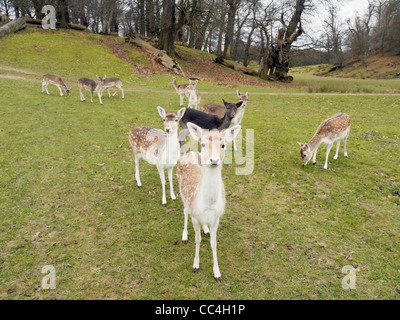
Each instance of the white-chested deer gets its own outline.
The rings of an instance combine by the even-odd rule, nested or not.
[[[247,104],[249,99],[249,95],[247,91],[244,95],[238,92],[240,91],[237,91],[237,95],[239,99],[239,102],[242,102],[241,106],[237,109],[235,116],[232,120],[230,126],[231,127],[235,126],[236,125],[241,124]],[[211,114],[215,115],[221,118],[223,118],[227,110],[226,106],[219,105],[214,103],[209,103],[207,104],[202,106],[202,111]],[[236,151],[238,150],[236,144],[236,139],[232,142],[234,142],[234,150]]]
[[[60,92],[60,96],[64,96],[63,95],[62,89],[66,93],[64,94],[69,95],[70,90],[67,87],[63,81],[61,77],[53,75],[47,74],[43,76],[42,83],[42,94],[44,91],[44,89],[49,96],[50,94],[47,87],[48,87],[49,84],[56,85]]]
[[[196,82],[191,82],[187,88],[186,93],[187,96],[189,101],[188,104],[188,108],[193,108],[197,110],[199,110],[199,108],[201,101],[201,95],[199,91],[197,88],[198,80],[194,81]]]
[[[102,88],[104,84],[104,80],[106,79],[106,76],[102,77],[99,77],[96,75],[98,82],[95,81],[91,79],[85,78],[80,78],[78,81],[78,86],[80,91],[80,95],[81,101],[85,101],[85,95],[84,97],[82,90],[86,90],[90,91],[91,95],[91,101],[93,104],[93,93],[97,93],[100,101],[100,104],[103,104],[101,98],[101,94]]]
[[[189,84],[184,84],[178,85],[174,76],[171,81],[170,80],[169,85],[173,85],[174,89],[175,87],[176,92],[180,97],[180,106],[183,106],[184,102],[184,100],[185,94],[188,98],[188,90],[187,90],[190,84],[191,86],[192,82],[189,78]]]
[[[118,78],[106,78],[104,81],[101,92],[101,96],[103,95],[103,91],[106,89],[110,99],[111,95],[109,90],[112,88],[116,88],[116,90],[113,94],[112,96],[114,97],[118,92],[119,91],[121,91],[122,97],[123,100],[124,98],[124,92],[123,87],[122,80]]]
[[[141,160],[145,160],[149,163],[157,166],[161,181],[162,187],[162,205],[166,206],[167,202],[165,192],[165,168],[168,172],[168,177],[170,185],[170,196],[175,202],[176,198],[173,188],[173,170],[177,163],[180,156],[180,146],[178,138],[178,134],[179,122],[185,113],[186,109],[182,108],[176,113],[167,113],[161,106],[157,107],[160,116],[164,121],[164,131],[145,126],[132,129],[129,134],[129,140],[135,155],[135,178],[139,187],[143,186],[142,185],[139,172],[139,164]]]
[[[240,130],[240,125],[222,131],[214,130],[204,130],[200,127],[192,123],[188,123],[188,128],[192,137],[200,143],[201,147],[201,152],[191,152],[184,155],[179,161],[177,168],[177,176],[179,184],[180,192],[184,205],[184,228],[182,236],[182,241],[186,243],[188,238],[187,228],[188,216],[191,216],[193,225],[195,232],[195,256],[193,266],[193,272],[197,273],[199,270],[199,257],[201,238],[201,226],[209,229],[210,235],[210,240],[213,256],[213,269],[214,277],[217,282],[221,282],[221,275],[218,264],[217,253],[217,231],[220,219],[225,210],[226,201],[224,184],[222,178],[222,167],[224,159],[226,146],[229,142],[233,140]]]
[[[328,169],[328,158],[334,143],[337,142],[337,150],[333,160],[337,160],[339,153],[340,143],[343,139],[344,143],[344,156],[348,158],[347,149],[347,140],[350,134],[351,122],[350,116],[344,113],[339,113],[323,121],[318,128],[315,134],[308,143],[298,143],[301,147],[300,151],[303,167],[313,158],[313,164],[316,165],[316,157],[319,146],[323,144],[327,145],[326,157],[324,169]]]

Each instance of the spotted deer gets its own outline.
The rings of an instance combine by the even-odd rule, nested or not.
[[[198,82],[198,80],[194,81],[196,82],[191,82],[187,88],[186,93],[187,96],[189,101],[188,104],[188,108],[193,108],[197,110],[199,110],[199,108],[201,101],[201,95],[199,91],[199,90],[196,89]]]
[[[101,97],[103,95],[103,91],[106,89],[110,99],[111,97],[111,95],[109,89],[114,88],[118,89],[113,93],[113,97],[114,96],[119,92],[117,91],[121,91],[122,95],[122,99],[124,99],[124,92],[123,87],[122,80],[118,78],[106,78],[102,87],[101,93]]]
[[[170,80],[169,85],[173,85],[174,89],[175,87],[176,92],[180,97],[180,106],[183,106],[184,102],[184,98],[185,94],[188,98],[188,90],[187,90],[190,84],[191,86],[192,82],[189,78],[189,84],[178,85],[174,76],[171,81]]]
[[[164,131],[145,126],[135,128],[129,132],[129,140],[135,155],[135,177],[138,187],[142,187],[139,171],[139,164],[141,160],[145,160],[149,163],[157,166],[161,181],[162,187],[162,205],[165,207],[167,203],[165,192],[165,168],[168,172],[168,177],[170,185],[170,195],[172,200],[176,200],[173,188],[173,169],[177,164],[180,154],[180,147],[178,139],[178,134],[179,122],[186,110],[185,108],[180,109],[177,113],[167,113],[162,107],[158,106],[157,109],[159,114],[164,121]]]
[[[102,77],[99,77],[96,75],[98,82],[95,81],[91,79],[85,78],[80,78],[78,81],[78,86],[80,91],[80,95],[81,101],[85,101],[85,97],[83,94],[82,90],[86,90],[90,91],[91,95],[91,101],[93,104],[93,93],[97,93],[100,101],[100,104],[103,104],[101,98],[101,94],[102,88],[104,84],[104,80],[106,79],[106,76]]]
[[[49,84],[56,85],[60,92],[60,96],[64,96],[63,95],[62,89],[66,93],[64,94],[69,95],[70,90],[67,87],[63,81],[61,77],[53,75],[47,74],[43,76],[42,83],[42,92],[41,90],[42,94],[44,91],[44,89],[49,96],[50,94],[47,87],[48,87]]]
[[[317,152],[320,145],[325,144],[327,145],[326,157],[324,169],[328,169],[328,158],[334,143],[337,142],[337,149],[333,160],[337,160],[339,153],[341,139],[344,141],[344,156],[348,158],[347,149],[347,140],[350,134],[351,122],[350,116],[344,113],[339,113],[323,121],[318,128],[315,134],[308,143],[298,143],[301,147],[300,153],[304,167],[310,160],[313,156],[313,163],[315,166]]]
[[[195,232],[195,256],[193,266],[193,272],[199,273],[199,257],[201,238],[201,226],[206,227],[210,232],[210,240],[213,256],[213,269],[214,277],[217,282],[221,282],[222,280],[217,257],[217,231],[220,219],[225,210],[226,203],[224,183],[222,177],[222,167],[224,159],[226,146],[229,142],[233,140],[240,130],[240,125],[222,131],[214,130],[204,130],[200,127],[192,123],[187,123],[191,136],[201,144],[201,152],[191,152],[184,155],[179,161],[177,168],[177,177],[179,184],[180,192],[184,205],[184,228],[182,236],[182,241],[187,244],[188,236],[187,228],[188,218],[190,214]]]
[[[232,127],[238,124],[241,124],[241,122],[243,118],[245,109],[247,105],[249,97],[248,92],[244,94],[239,93],[239,91],[237,91],[237,95],[239,99],[239,104],[241,101],[241,106],[239,107],[238,108],[234,118],[232,120],[230,126]],[[209,103],[207,104],[202,106],[202,111],[211,114],[215,115],[221,118],[223,118],[226,112],[227,112],[227,108],[224,106],[213,103]],[[233,142],[234,144],[234,150],[236,151],[238,150],[236,144],[236,138]]]

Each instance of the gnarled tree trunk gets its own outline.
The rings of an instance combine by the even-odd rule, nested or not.
[[[6,24],[0,28],[0,38],[8,34],[13,33],[25,28],[26,26],[25,20],[21,18],[18,18]]]

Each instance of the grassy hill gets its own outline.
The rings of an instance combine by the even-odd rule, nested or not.
[[[207,237],[202,238],[200,274],[193,274],[191,268],[194,256],[194,232],[189,227],[189,245],[180,243],[183,226],[183,206],[180,199],[161,207],[161,186],[156,168],[147,164],[141,166],[142,189],[137,188],[134,176],[134,158],[128,142],[128,131],[135,126],[147,125],[162,129],[162,122],[155,107],[159,105],[177,112],[179,97],[168,83],[173,75],[158,69],[144,54],[113,38],[69,31],[26,30],[0,40],[0,299],[399,299],[400,231],[399,96],[391,94],[399,80],[380,81],[318,78],[306,72],[295,72],[295,83],[285,86],[265,82],[257,86],[242,85],[240,76],[224,69],[234,80],[225,83],[210,76],[199,84],[203,102],[236,101],[235,90],[250,91],[250,100],[242,123],[244,151],[233,154],[233,163],[224,165],[223,172],[227,195],[227,208],[218,231],[219,263],[224,283],[218,284],[213,280],[211,250]],[[304,142],[311,138],[321,121],[338,112],[345,112],[352,116],[352,130],[348,145],[349,158],[330,159],[328,170],[323,170],[324,148],[319,152],[317,165],[302,168],[297,141]],[[96,74],[122,77],[126,91],[125,97],[103,98],[104,105],[80,101],[75,81],[82,76],[94,78]],[[41,94],[41,76],[46,73],[59,74],[72,88],[70,97],[59,97],[56,87],[49,87],[51,96]],[[204,54],[178,47],[181,65],[194,75],[203,70],[189,59],[197,59]],[[342,267],[352,265],[357,271],[357,290],[342,290]],[[56,270],[56,290],[46,290],[41,287],[42,267],[52,264]],[[236,170],[247,165],[255,167],[251,175],[236,175]],[[221,68],[216,66],[209,73],[222,73]],[[254,133],[254,156],[250,151]]]

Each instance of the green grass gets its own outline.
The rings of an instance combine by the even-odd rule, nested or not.
[[[253,129],[255,137],[254,172],[248,176],[235,176],[236,163],[224,166],[223,173],[227,196],[227,208],[218,231],[218,251],[223,284],[215,283],[212,275],[212,256],[208,238],[202,237],[200,274],[190,272],[194,256],[194,231],[189,227],[189,245],[180,243],[183,225],[183,204],[169,201],[166,209],[161,206],[161,186],[156,168],[143,163],[141,173],[143,188],[137,188],[134,178],[134,160],[126,135],[133,126],[148,125],[161,128],[163,123],[154,106],[161,105],[168,110],[177,111],[179,98],[164,82],[172,76],[159,74],[149,78],[139,76],[133,68],[110,54],[104,46],[89,45],[78,62],[72,46],[55,50],[67,39],[81,45],[75,33],[41,37],[34,32],[24,32],[1,41],[0,65],[31,70],[38,74],[47,73],[49,64],[58,74],[65,71],[70,79],[87,74],[104,73],[111,76],[113,71],[127,78],[125,101],[118,95],[111,99],[104,97],[104,105],[81,102],[75,86],[68,97],[59,97],[55,87],[50,87],[51,96],[40,94],[40,82],[0,79],[0,299],[399,299],[400,245],[400,166],[399,97],[388,95],[329,95],[303,94],[307,89],[282,89],[270,96],[268,88],[251,88],[250,100],[242,125],[244,129]],[[348,145],[349,158],[345,159],[342,153],[336,162],[332,152],[328,170],[323,170],[323,150],[319,153],[317,165],[302,168],[297,141],[308,141],[321,121],[339,111],[352,115],[352,130]],[[341,288],[342,268],[347,265],[358,267],[356,290],[347,291]],[[50,264],[56,268],[57,286],[56,290],[43,290],[41,268]],[[211,83],[204,86],[210,90],[203,94],[205,101],[217,101],[226,96],[234,98],[233,89],[222,89]],[[45,49],[43,41],[55,41],[51,51],[58,56],[54,58],[44,50],[38,53],[31,48],[33,42]],[[21,59],[13,59],[10,51],[4,54],[3,47],[22,53]],[[90,55],[98,56],[91,68]],[[100,36],[88,35],[98,44]],[[35,59],[43,54],[48,58]]]

